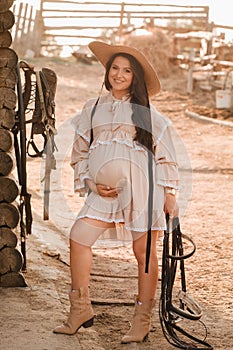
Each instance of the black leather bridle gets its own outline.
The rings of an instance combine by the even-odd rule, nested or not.
[[[192,256],[196,249],[196,245],[190,237],[181,233],[179,219],[178,217],[171,219],[168,214],[166,217],[167,224],[167,228],[164,233],[163,245],[162,264],[161,293],[160,298],[159,311],[160,321],[165,338],[170,344],[181,349],[191,350],[206,349],[210,350],[214,348],[204,340],[202,340],[191,334],[180,326],[179,325],[179,321],[187,319],[195,321],[200,320],[202,313],[201,308],[196,301],[187,294],[185,274],[184,260]],[[177,266],[179,262],[180,272],[181,289],[178,295],[179,306],[174,305],[173,298],[173,288],[177,273]],[[191,252],[184,254],[183,241],[188,242],[192,247]]]

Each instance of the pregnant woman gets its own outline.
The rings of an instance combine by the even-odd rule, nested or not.
[[[92,261],[92,245],[101,237],[125,240],[131,239],[134,253],[138,264],[138,293],[135,299],[135,309],[130,330],[122,339],[122,343],[141,342],[145,340],[150,330],[151,316],[154,305],[158,276],[158,264],[156,250],[156,242],[160,233],[166,228],[165,214],[174,215],[177,209],[176,200],[176,191],[178,187],[178,170],[175,151],[171,135],[171,121],[166,117],[158,113],[154,106],[150,104],[149,97],[158,93],[161,87],[156,72],[145,56],[135,48],[121,45],[109,45],[102,42],[95,41],[89,44],[89,48],[106,69],[104,83],[107,93],[101,95],[98,99],[90,100],[86,103],[76,123],[76,130],[71,158],[71,164],[74,169],[74,190],[83,196],[87,193],[85,204],[79,212],[70,234],[71,290],[69,294],[71,306],[67,321],[54,329],[54,333],[73,334],[81,327],[90,327],[93,323],[94,315],[89,295],[89,284]],[[150,237],[149,252],[148,254],[148,233]],[[146,262],[149,254],[148,266]]]

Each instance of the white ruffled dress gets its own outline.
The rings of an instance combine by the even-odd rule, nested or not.
[[[109,93],[100,97],[92,122],[94,140],[90,146],[91,112],[96,100],[89,100],[85,105],[81,113],[74,118],[75,134],[71,158],[71,165],[74,170],[74,190],[84,196],[88,191],[84,179],[90,179],[97,183],[112,187],[118,187],[122,189],[117,198],[110,198],[102,197],[93,192],[88,195],[83,206],[78,214],[77,219],[84,218],[90,218],[116,224],[115,235],[106,233],[103,238],[111,238],[123,240],[132,239],[130,232],[146,232],[148,228],[148,192],[149,188],[148,175],[148,157],[147,150],[140,144],[134,141],[135,129],[131,119],[132,109],[129,99],[118,100]],[[166,226],[164,211],[164,187],[170,187],[178,189],[178,169],[175,150],[171,134],[171,121],[166,117],[158,113],[151,104],[152,131],[155,148],[155,154],[153,158],[153,203],[152,230],[164,230]]]

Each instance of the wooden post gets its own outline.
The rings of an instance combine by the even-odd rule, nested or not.
[[[187,93],[192,94],[193,90],[193,65],[190,65],[188,70],[187,73]]]
[[[44,29],[44,23],[42,15],[42,9],[40,9],[40,10],[36,12],[36,16],[34,21],[34,25],[32,33],[32,40],[33,38],[32,45],[32,50],[34,51],[35,57],[36,57],[40,56],[41,50],[41,43],[43,35]]]
[[[14,154],[12,151],[14,144],[14,139],[12,130],[15,125],[15,110],[17,103],[16,86],[18,78],[16,72],[18,61],[18,57],[14,50],[9,48],[12,42],[12,38],[9,31],[15,22],[14,14],[8,9],[13,5],[13,0],[5,0],[0,2],[0,287],[25,287],[26,283],[23,276],[20,272],[23,265],[23,255],[17,249],[17,237],[12,230],[16,228],[19,222],[20,216],[18,205],[15,201],[19,193],[19,188],[15,177],[11,174],[16,162]]]
[[[119,39],[121,40],[122,33],[123,29],[123,24],[124,10],[125,4],[126,3],[122,2],[121,7],[120,18],[120,22],[118,32]]]
[[[193,90],[193,76],[194,66],[195,52],[193,48],[190,52],[189,57],[189,66],[187,74],[187,92],[190,94],[192,94]]]

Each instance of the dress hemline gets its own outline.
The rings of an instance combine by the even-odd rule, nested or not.
[[[148,231],[148,227],[144,228],[133,228],[125,225],[125,223],[123,219],[113,220],[115,219],[110,220],[94,216],[90,215],[80,215],[76,217],[76,221],[77,220],[85,218],[93,219],[109,223],[122,224],[127,231],[142,232],[146,232]],[[154,231],[162,231],[166,230],[166,227],[152,227],[151,230]]]

